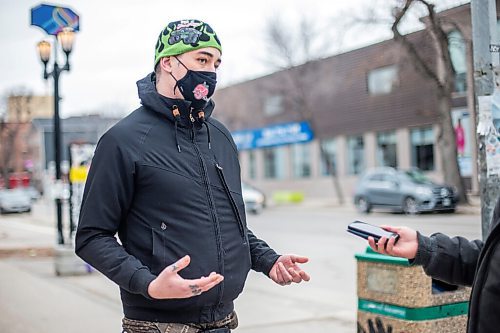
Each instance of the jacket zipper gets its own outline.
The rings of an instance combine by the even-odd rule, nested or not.
[[[216,169],[225,191],[230,201],[233,212],[237,220],[241,237],[242,237],[244,244],[246,244],[245,232],[244,231],[244,226],[240,215],[236,204],[232,195],[231,194],[228,186],[223,172],[223,168],[217,163],[215,163]]]
[[[195,140],[195,132],[193,126],[191,129],[191,140],[193,145],[195,149],[201,165],[202,169],[202,175],[205,186],[206,192],[208,198],[210,210],[214,224],[214,230],[216,237],[217,251],[220,274],[224,276],[224,267],[222,255],[223,251],[218,218],[214,206],[214,202],[208,178],[205,164],[198,146],[196,145]],[[223,295],[223,290],[224,280],[217,286],[218,290],[218,297],[217,304],[221,303]],[[215,311],[214,308],[211,312],[211,320],[215,322]]]

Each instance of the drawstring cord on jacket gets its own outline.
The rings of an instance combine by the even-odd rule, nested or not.
[[[178,138],[178,123],[180,122],[181,116],[180,118],[180,113],[177,106],[175,104],[172,108],[172,113],[174,117],[175,129],[175,139],[177,147],[179,154],[181,151],[181,150]]]
[[[175,133],[174,131],[176,144],[179,153],[181,152],[181,148],[179,143],[178,134],[178,125],[181,120],[180,112],[177,106],[175,104],[172,108],[172,113],[174,117]],[[207,130],[208,142],[208,148],[211,149],[211,139],[210,132],[208,124],[205,120],[205,115],[204,111],[199,111],[198,114],[198,120],[205,126]]]
[[[205,126],[207,130],[208,142],[208,148],[211,149],[211,139],[210,132],[208,124],[205,120],[205,115],[204,111],[199,111],[198,114],[198,118],[202,125],[206,125]]]

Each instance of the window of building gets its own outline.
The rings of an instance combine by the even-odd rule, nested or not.
[[[263,108],[265,116],[275,116],[280,114],[284,112],[283,101],[283,96],[281,95],[275,95],[271,96],[267,96],[264,101],[264,108]]]
[[[293,173],[295,178],[303,178],[311,176],[311,163],[310,144],[304,143],[306,144],[294,144],[291,146],[292,152],[293,169]]]
[[[368,91],[370,95],[378,95],[387,94],[393,91],[393,90],[399,83],[397,65],[391,65],[383,67],[371,70],[368,74]]]
[[[429,128],[419,128],[411,130],[412,161],[412,166],[417,167],[420,169],[425,171],[434,170],[434,133],[432,128],[428,127]]]
[[[457,157],[461,175],[468,177],[472,176],[472,168],[473,164],[472,153],[472,135],[473,131],[471,130],[472,122],[471,117],[466,108],[458,108],[452,110],[451,115],[455,133],[455,142],[457,150]],[[496,110],[496,107],[492,108]]]
[[[364,153],[364,141],[362,136],[352,136],[347,138],[347,154],[348,170],[349,174],[355,174],[353,175],[360,174],[364,169],[365,162]]]
[[[457,30],[452,30],[448,35],[448,46],[453,68],[455,76],[455,80],[454,84],[455,88],[455,92],[465,92],[467,88],[467,84],[466,83],[467,79],[466,74],[467,70],[466,47],[462,34]]]
[[[376,157],[377,165],[380,166],[397,167],[397,155],[396,134],[394,130],[390,132],[382,132],[377,134],[377,150]]]
[[[336,161],[337,150],[336,145],[336,140],[332,138],[333,139],[327,139],[322,141],[321,144],[324,154],[321,154],[321,158],[320,171],[323,176],[331,175],[332,171],[335,175],[337,170]]]
[[[256,153],[254,150],[250,150],[248,153],[248,175],[250,179],[256,179]]]
[[[270,179],[284,179],[285,169],[284,157],[285,153],[282,147],[273,147],[269,148],[263,148],[264,162],[264,177]]]

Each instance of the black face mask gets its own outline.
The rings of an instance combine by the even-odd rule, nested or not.
[[[198,110],[203,109],[207,104],[210,98],[214,93],[217,81],[215,72],[199,71],[193,71],[189,69],[177,58],[176,59],[186,68],[187,72],[183,79],[178,80],[170,73],[176,81],[176,85],[173,90],[175,94],[175,88],[179,87],[179,89],[185,100],[191,102],[191,108]]]

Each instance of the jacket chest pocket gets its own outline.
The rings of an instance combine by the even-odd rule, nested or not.
[[[222,213],[222,219],[226,219],[233,221],[236,225],[239,231],[240,236],[245,245],[247,241],[246,232],[245,209],[241,193],[241,181],[239,175],[240,170],[237,161],[223,160],[230,166],[226,169],[217,161],[218,157],[207,157],[205,154],[205,165],[209,181],[212,188],[212,193],[215,197],[215,205],[218,209],[218,213]]]
[[[234,198],[238,195],[231,192],[225,177],[224,170],[217,162],[215,165],[217,173],[223,187],[225,193],[228,199],[237,222],[240,233],[241,238],[243,239],[244,243],[246,243],[246,238],[245,225],[243,221],[244,213],[244,206],[238,205],[238,201],[244,202],[241,200],[237,200]]]

